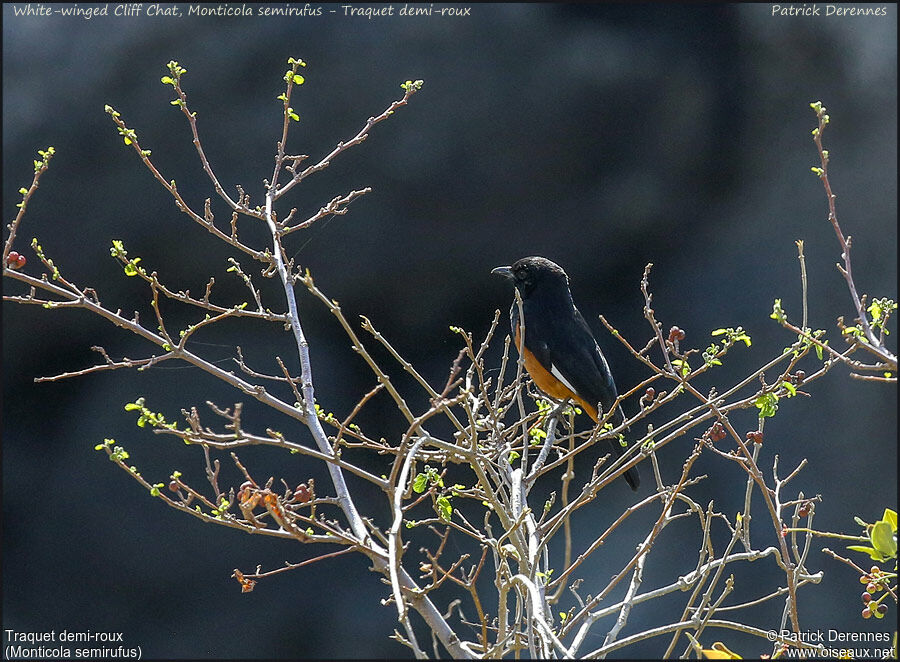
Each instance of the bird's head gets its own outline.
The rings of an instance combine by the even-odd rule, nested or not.
[[[523,298],[527,298],[539,283],[547,283],[546,289],[562,287],[568,290],[568,278],[565,272],[560,266],[548,259],[537,256],[530,256],[518,260],[510,266],[503,266],[494,268],[491,273],[503,276],[513,281]]]

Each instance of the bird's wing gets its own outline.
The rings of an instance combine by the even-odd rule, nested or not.
[[[574,309],[574,314],[560,314],[550,317],[543,315],[528,315],[529,302],[525,302],[525,345],[540,363],[570,390],[592,406],[600,402],[605,412],[617,398],[616,388],[608,366],[588,326],[578,310]],[[515,330],[518,320],[518,306],[514,303],[510,311],[511,325]]]
[[[548,348],[549,359],[553,366],[555,375],[581,397],[591,404],[600,403],[605,413],[612,406],[617,396],[616,388],[608,365],[590,329],[579,311],[575,309],[573,317],[568,325],[561,323],[557,325],[549,337]]]
[[[525,345],[541,364],[546,368],[570,390],[592,406],[599,402],[605,414],[617,398],[616,387],[607,363],[589,327],[576,307],[572,316],[568,317],[561,315],[541,326],[546,317],[533,315],[531,326],[526,322]],[[638,488],[640,480],[637,468],[633,466],[623,475],[633,491]],[[609,440],[609,447],[620,457],[626,449],[614,440]],[[518,318],[518,312],[515,305],[510,317],[515,329]],[[624,413],[619,406],[619,415],[624,420]]]

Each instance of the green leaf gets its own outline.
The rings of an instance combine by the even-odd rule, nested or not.
[[[417,493],[423,493],[427,487],[428,478],[427,474],[423,472],[418,474],[415,478],[413,484],[413,490]]]
[[[731,327],[724,329],[716,329],[711,335],[716,336],[720,336],[724,335],[728,342],[728,346],[739,341],[739,340],[749,347],[752,344],[749,336],[744,332],[744,327],[740,326],[735,329]]]
[[[142,260],[138,257],[134,258],[124,265],[124,272],[127,276],[131,277],[136,276],[139,272],[136,264]]]
[[[779,298],[775,298],[773,306],[773,311],[769,317],[781,323],[787,321],[787,316],[782,307],[782,300]]]
[[[539,443],[543,439],[547,437],[546,431],[540,428],[534,428],[528,432],[531,437],[531,443],[534,444]]]
[[[872,318],[876,322],[881,319],[882,310],[880,302],[876,300],[871,303],[867,309]]]
[[[292,79],[294,84],[297,85],[302,85],[305,81],[304,77],[298,74],[294,74]]]
[[[682,376],[685,376],[690,373],[691,369],[689,364],[686,360],[678,359],[673,359],[671,362],[673,366],[679,371]]]
[[[873,525],[870,537],[873,547],[886,559],[896,558],[897,553],[896,526],[892,527],[891,524],[885,521],[879,521]]]
[[[761,395],[757,398],[754,404],[760,410],[759,415],[760,418],[773,417],[778,409],[778,396],[774,393],[769,393]]]
[[[868,554],[871,559],[875,561],[880,562],[888,559],[883,557],[881,553],[871,547],[861,546],[853,545],[855,546],[848,546],[847,549],[854,551],[863,553]]]
[[[435,506],[440,518],[446,521],[450,521],[452,515],[453,509],[449,499],[445,496],[441,496],[436,499]]]

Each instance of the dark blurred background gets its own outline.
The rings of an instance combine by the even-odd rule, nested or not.
[[[285,197],[303,219],[337,194],[371,185],[347,215],[290,237],[289,248],[352,319],[363,313],[432,384],[442,386],[460,343],[447,327],[458,324],[482,338],[496,309],[506,314],[512,293],[489,270],[525,255],[542,254],[566,267],[578,306],[595,329],[623,391],[648,374],[599,324],[601,313],[639,347],[649,338],[638,281],[648,261],[657,318],[687,331],[684,346],[706,348],[713,328],[742,325],[753,337],[753,348],[736,347],[702,386],[731,385],[789,345],[793,338],[768,317],[775,297],[799,321],[800,285],[795,239],[806,240],[811,327],[825,328],[838,346],[835,318],[853,316],[821,184],[809,169],[817,163],[809,102],[822,99],[833,119],[825,135],[841,223],[853,240],[854,275],[860,292],[897,299],[897,10],[888,4],[886,17],[780,17],[767,5],[472,5],[470,17],[400,17],[345,17],[340,5],[323,5],[322,17],[187,17],[113,17],[15,17],[12,4],[3,7],[3,210],[11,220],[37,150],[53,144],[57,151],[15,244],[38,274],[28,242],[35,235],[69,280],[97,288],[105,305],[148,312],[148,290],[108,256],[110,241],[118,238],[170,287],[200,292],[211,274],[221,303],[243,301],[247,292],[225,270],[231,252],[183,215],[121,139],[102,107],[114,105],[162,171],[197,209],[210,196],[221,223],[229,217],[201,169],[186,122],[159,79],[172,58],[189,70],[183,81],[210,160],[229,193],[240,183],[259,205],[282,122],[278,100],[288,55],[309,63],[292,103],[302,120],[293,126],[287,149],[320,158],[402,94],[401,81],[423,78],[425,88],[368,138]],[[3,305],[3,627],[26,631],[70,629],[120,632],[147,657],[401,657],[409,651],[386,638],[397,623],[393,606],[379,606],[390,590],[353,554],[270,578],[244,596],[230,574],[234,568],[267,570],[328,551],[209,526],[164,507],[92,448],[106,437],[115,437],[150,481],[165,481],[174,468],[199,487],[205,481],[200,450],[137,428],[122,406],[143,394],[152,408],[176,418],[181,407],[198,406],[206,424],[220,426],[203,402],[227,406],[246,399],[194,368],[107,372],[55,383],[34,384],[33,378],[90,366],[100,344],[114,356],[145,357],[153,348],[85,312]],[[822,494],[815,526],[854,534],[854,514],[873,522],[896,500],[896,387],[853,380],[838,366],[767,421],[761,464],[769,470],[777,452],[784,475],[805,457],[810,465],[790,484],[790,493]],[[327,310],[301,291],[301,315],[310,341],[319,403],[342,418],[376,382]],[[824,582],[800,592],[801,623],[808,629],[884,630],[884,622],[860,620],[859,581],[850,569],[820,554],[820,539],[807,565],[825,572]],[[194,349],[227,368],[238,343],[254,368],[272,373],[275,353],[297,366],[289,333],[250,321],[198,334]],[[697,528],[672,526],[647,560],[644,589],[656,589],[695,567]],[[691,493],[731,516],[741,508],[744,478],[735,466],[704,455],[696,468],[711,475]],[[321,468],[301,458],[258,447],[239,454],[259,479],[283,477],[293,485],[315,475],[322,493],[331,493]],[[651,523],[650,514],[624,529],[585,567],[601,581],[624,563]],[[631,501],[624,483],[613,486],[576,522],[580,545],[598,535]],[[736,569],[735,602],[752,599],[785,581],[772,559]],[[396,442],[404,426],[382,394],[360,414],[362,429]],[[684,595],[636,607],[624,635],[677,618]],[[244,426],[259,432],[270,426],[311,445],[307,433],[247,401]],[[750,657],[768,650],[762,642],[732,631],[707,635]],[[666,479],[674,481],[693,442],[685,437],[661,453]],[[418,412],[428,404],[385,353],[375,350]],[[778,628],[783,602],[772,600],[747,617],[760,628]],[[656,639],[629,650],[630,656],[659,656],[666,644]],[[777,544],[760,510],[755,532],[760,547]],[[276,282],[261,282],[268,306],[283,309]],[[263,229],[242,221],[243,240],[264,246]],[[738,431],[755,427],[755,410],[732,417]],[[378,495],[363,491],[381,524],[387,511]],[[197,318],[170,306],[174,329]],[[223,483],[242,481],[223,453]],[[584,650],[602,645],[602,623]],[[488,365],[497,366],[501,342],[495,342]],[[17,283],[3,282],[4,293],[20,293]]]

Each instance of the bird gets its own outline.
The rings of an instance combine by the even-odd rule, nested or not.
[[[615,404],[618,394],[609,366],[594,336],[572,298],[567,274],[559,265],[544,257],[530,256],[519,259],[510,266],[495,267],[491,272],[511,280],[521,296],[525,333],[522,350],[524,366],[537,388],[552,399],[558,401],[571,400],[579,404],[595,423]],[[519,349],[521,328],[518,303],[514,299],[510,312],[511,329],[515,343]],[[623,476],[633,491],[638,489],[640,479],[637,467],[630,467]],[[627,450],[616,440],[611,439],[610,444],[618,457]],[[620,405],[617,413],[624,420],[624,413]]]

